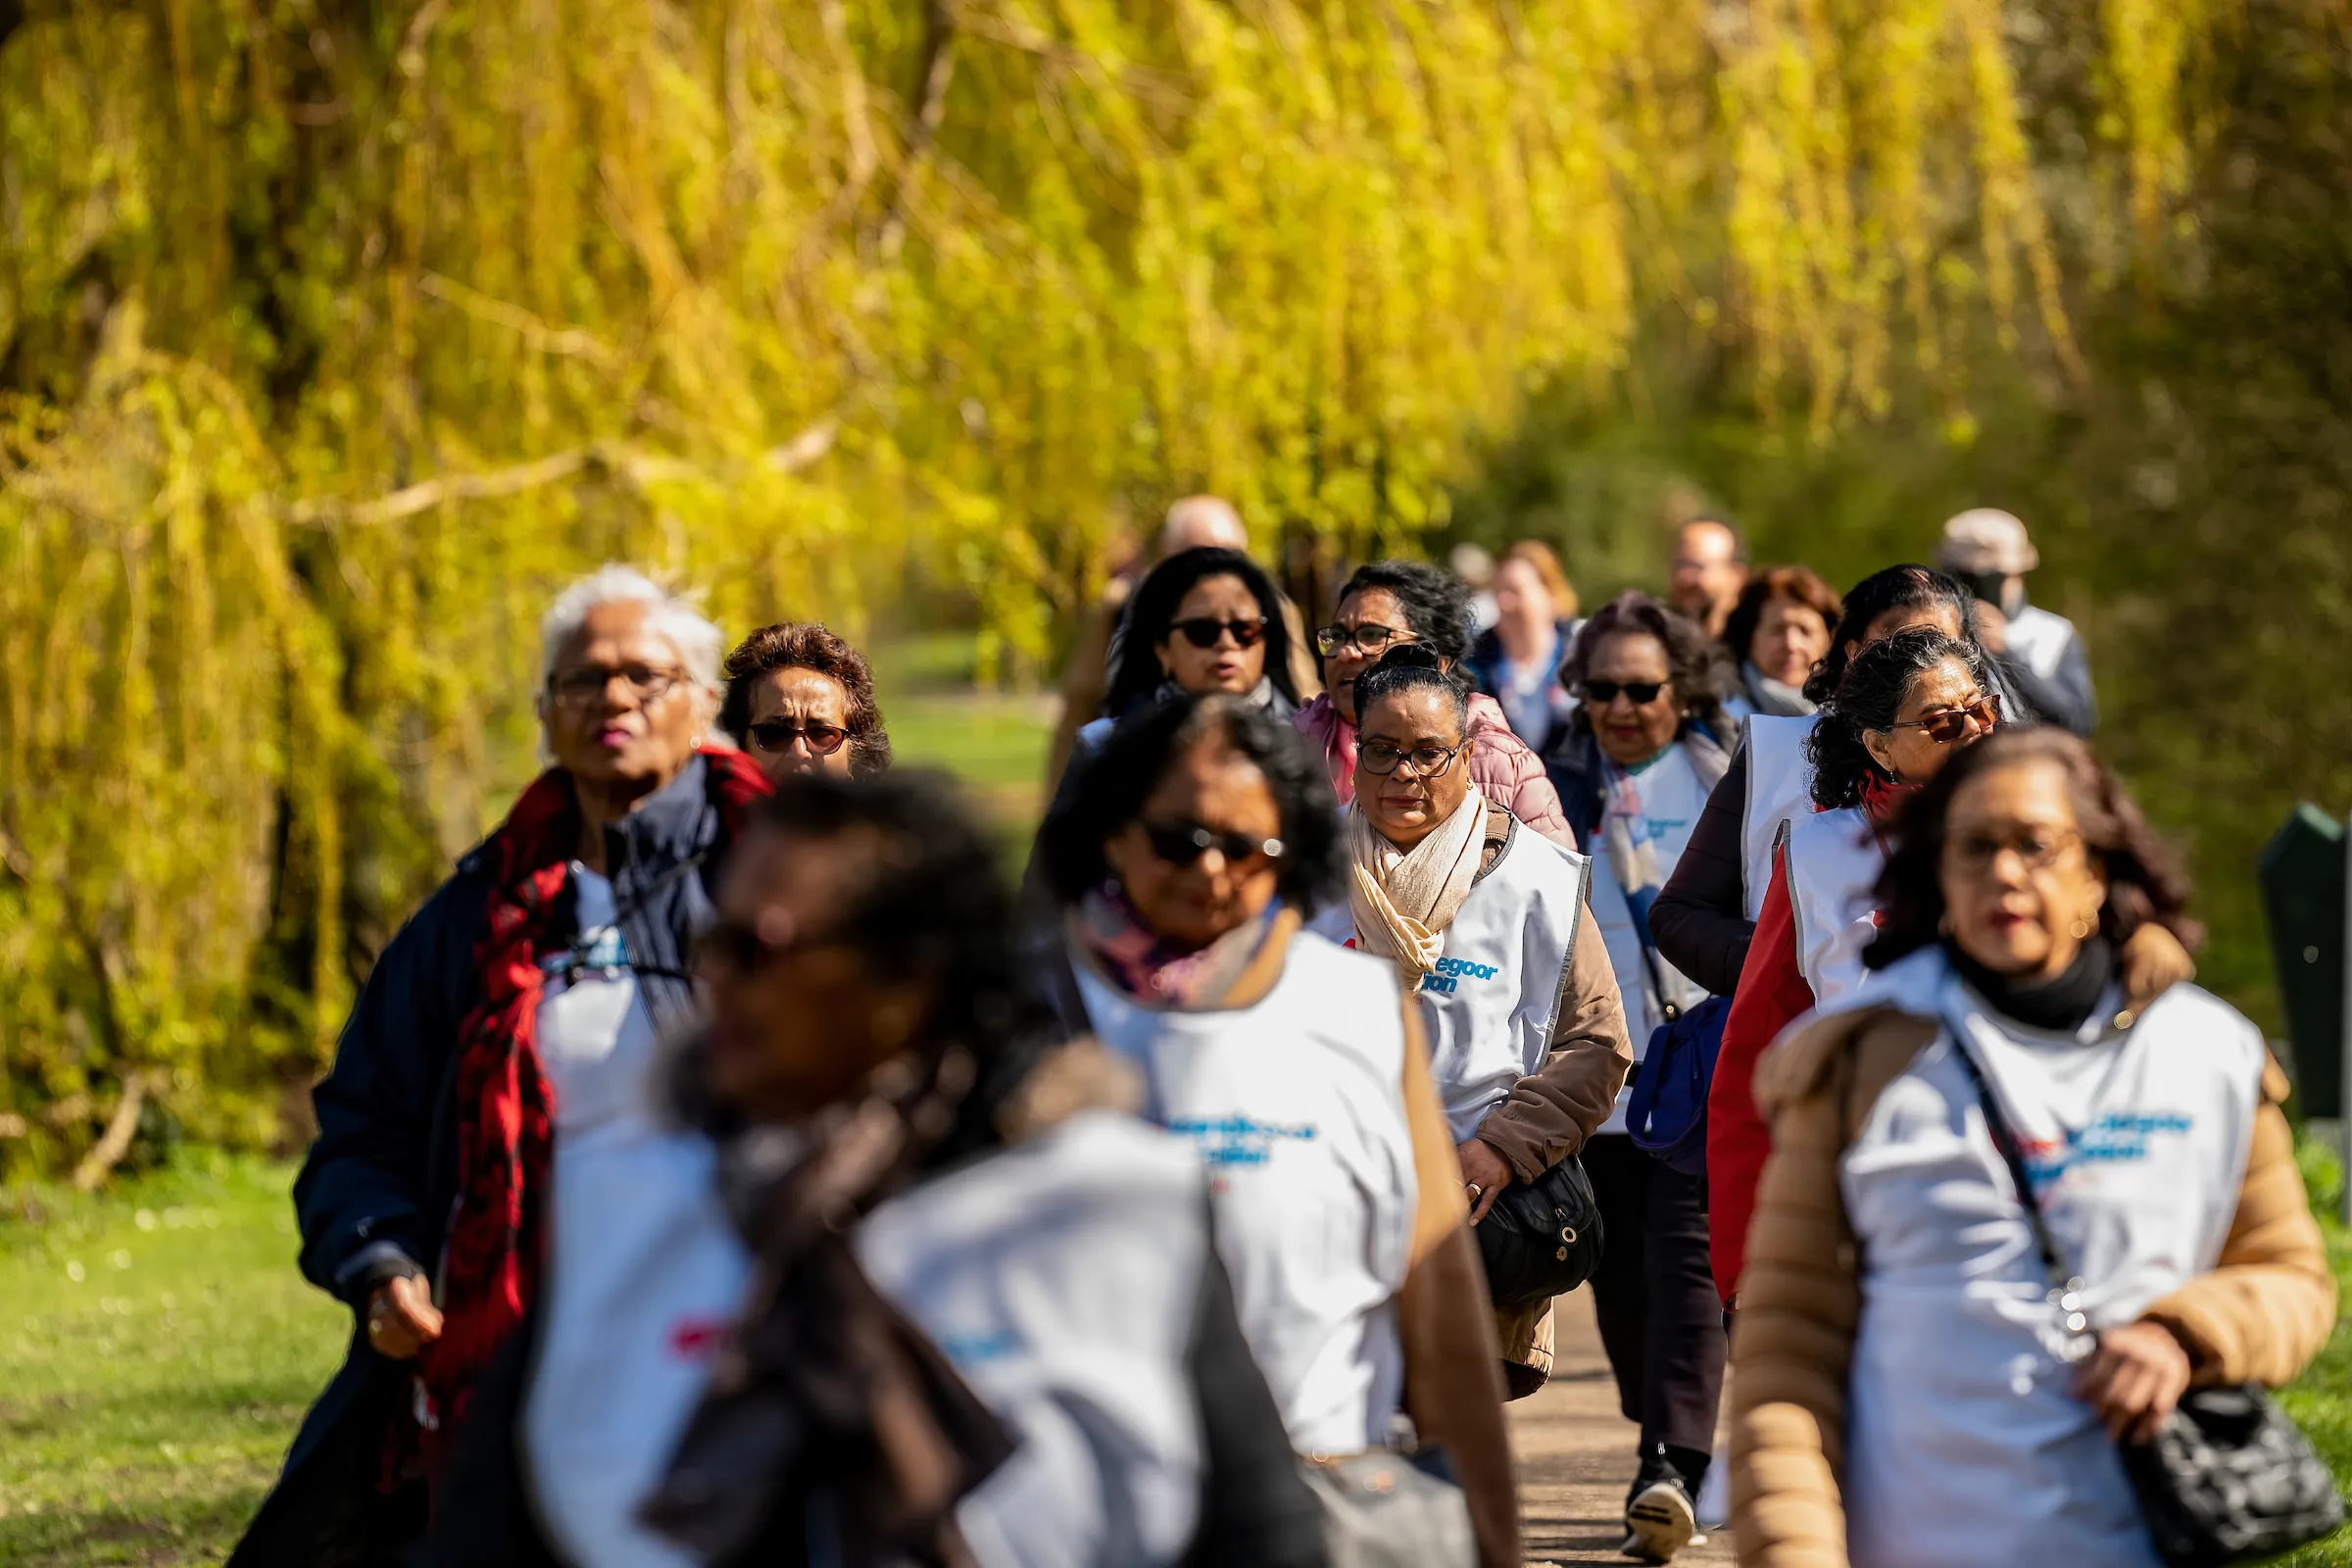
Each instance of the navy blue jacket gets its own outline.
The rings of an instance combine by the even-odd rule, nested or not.
[[[494,875],[490,847],[473,850],[381,952],[339,1040],[334,1067],[313,1094],[319,1130],[294,1186],[304,1276],[354,1306],[354,1330],[346,1361],[306,1418],[276,1485],[229,1561],[236,1568],[337,1562],[356,1545],[364,1561],[422,1533],[421,1498],[377,1496],[373,1484],[387,1430],[410,1385],[406,1366],[377,1355],[367,1344],[361,1313],[372,1289],[393,1275],[435,1270],[456,1190],[454,1045],[479,995],[476,959]],[[686,974],[690,938],[713,917],[711,894],[727,836],[705,760],[699,759],[607,833],[606,859],[640,993],[657,1032],[666,1035],[693,1022],[695,1002]]]

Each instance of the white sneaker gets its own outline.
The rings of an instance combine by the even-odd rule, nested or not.
[[[1629,1503],[1625,1514],[1629,1536],[1621,1551],[1640,1560],[1654,1563],[1667,1563],[1697,1535],[1696,1513],[1690,1495],[1680,1481],[1668,1476],[1655,1481],[1636,1494]]]
[[[1728,1453],[1718,1450],[1713,1456],[1696,1500],[1696,1511],[1700,1528],[1713,1531],[1726,1527],[1730,1521],[1729,1478],[1730,1466]]]

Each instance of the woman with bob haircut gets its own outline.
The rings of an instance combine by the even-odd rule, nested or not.
[[[2289,1381],[2333,1329],[2335,1290],[2280,1108],[2288,1085],[2253,1023],[2190,983],[2137,1004],[2123,975],[2122,947],[2149,929],[2188,941],[2185,882],[2117,781],[2079,738],[2039,727],[1999,733],[1959,754],[1900,812],[1877,898],[1885,920],[1864,958],[1877,975],[1861,1005],[1820,1015],[1786,1037],[1759,1071],[1755,1090],[1773,1124],[1735,1340],[1731,1435],[1740,1561],[1763,1568],[1838,1562],[1924,1568],[2001,1562],[2148,1564],[2159,1561],[2125,1465],[2125,1449],[2148,1442],[2191,1387]]]
[[[1303,921],[1339,891],[1338,815],[1318,759],[1265,710],[1227,694],[1172,694],[1116,726],[1041,828],[1036,865],[1059,915],[1040,956],[1071,1029],[1088,1031],[1144,1074],[1146,1115],[1197,1141],[1213,1173],[1218,1241],[1249,1339],[1301,1455],[1345,1456],[1386,1446],[1398,1411],[1451,1463],[1486,1568],[1518,1563],[1518,1529],[1494,1330],[1446,1112],[1433,1084],[1417,1003],[1399,994],[1392,966],[1303,930]]]
[[[1739,688],[1728,705],[1735,720],[1743,720],[1755,712],[1799,718],[1815,711],[1819,703],[1804,692],[1814,666],[1828,654],[1843,611],[1837,592],[1808,566],[1789,565],[1767,567],[1748,581],[1726,623],[1723,644],[1737,662]]]

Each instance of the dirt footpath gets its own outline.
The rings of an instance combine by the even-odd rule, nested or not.
[[[1553,1378],[1542,1393],[1508,1406],[1518,1474],[1526,1556],[1530,1564],[1627,1564],[1616,1548],[1623,1538],[1622,1512],[1636,1466],[1637,1429],[1618,1414],[1615,1391],[1595,1330],[1589,1290],[1560,1298],[1555,1309],[1556,1356]],[[1717,1532],[1705,1545],[1693,1545],[1675,1559],[1678,1564],[1730,1564],[1734,1560],[1728,1532]]]

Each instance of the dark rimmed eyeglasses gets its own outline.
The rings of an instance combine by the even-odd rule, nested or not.
[[[1357,760],[1365,771],[1376,776],[1390,776],[1409,761],[1413,776],[1425,779],[1443,776],[1467,741],[1450,749],[1428,745],[1402,748],[1386,741],[1373,740],[1360,743]]]
[[[1661,682],[1619,682],[1603,680],[1588,680],[1579,684],[1578,691],[1584,701],[1594,707],[1604,707],[1612,703],[1621,694],[1637,707],[1643,707],[1655,702],[1669,683]]]
[[[1171,633],[1182,635],[1194,648],[1204,650],[1215,648],[1224,636],[1231,635],[1237,647],[1246,650],[1256,646],[1266,633],[1267,619],[1262,616],[1251,619],[1239,618],[1223,620],[1207,616],[1185,617],[1171,623]]]
[[[1983,695],[1969,704],[1931,714],[1921,720],[1892,722],[1887,729],[1920,728],[1928,739],[1939,745],[1949,746],[1965,738],[1971,731],[1989,732],[2000,723],[2001,698],[1996,694]]]
[[[790,750],[796,740],[805,740],[810,753],[817,757],[827,757],[837,752],[848,738],[849,732],[840,726],[819,723],[802,724],[786,719],[771,719],[749,724],[747,733],[757,749],[771,753],[782,753]]]
[[[2071,829],[2052,831],[2030,829],[2007,836],[1979,830],[1963,830],[1946,839],[1945,854],[1956,868],[1973,877],[1988,873],[2004,852],[2014,853],[2027,872],[2038,871],[2054,865],[2069,850],[2085,843],[2080,831]]]
[[[643,706],[659,701],[686,680],[682,671],[633,663],[616,666],[589,665],[575,666],[551,673],[547,688],[556,704],[576,708],[585,707],[603,697],[616,678],[625,684],[632,698]]]
[[[1215,831],[1194,822],[1143,820],[1138,821],[1154,858],[1172,866],[1183,867],[1197,863],[1209,849],[1216,849],[1229,865],[1245,865],[1260,858],[1279,858],[1286,848],[1280,838],[1258,838],[1240,833]]]
[[[1417,635],[1381,624],[1368,622],[1351,627],[1335,623],[1318,629],[1315,634],[1316,647],[1325,658],[1335,657],[1345,648],[1352,648],[1360,657],[1376,660],[1390,647],[1422,641]]]

